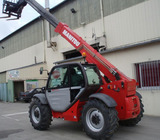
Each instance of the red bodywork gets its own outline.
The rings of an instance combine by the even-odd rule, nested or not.
[[[96,64],[100,71],[112,81],[112,82],[108,83],[103,79],[103,84],[100,89],[101,90],[100,92],[108,95],[113,98],[116,102],[117,103],[117,107],[116,108],[118,112],[118,116],[120,120],[125,120],[133,118],[136,118],[140,112],[140,105],[139,98],[135,95],[136,93],[136,81],[133,79],[131,79],[126,76],[122,73],[99,53],[88,44],[80,37],[75,33],[65,24],[60,22],[57,27],[56,26],[55,32],[57,32],[63,37],[72,45],[82,54],[84,51],[86,54],[86,59],[88,63],[91,63]],[[65,112],[61,113],[52,111],[52,113],[53,117],[58,118],[63,118],[66,120],[75,121],[79,121],[80,119],[82,107],[85,103],[83,102],[77,101],[70,109]],[[113,71],[117,72],[119,74],[120,78],[118,81],[112,73]]]

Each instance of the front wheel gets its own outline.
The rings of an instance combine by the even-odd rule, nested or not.
[[[45,105],[41,104],[41,103],[37,98],[33,98],[32,102],[30,104],[29,111],[29,115],[30,121],[33,127],[38,130],[44,130],[48,129],[50,124],[51,124],[52,116],[50,108],[49,109],[48,105]]]
[[[87,103],[84,107],[82,113],[82,123],[85,131],[87,135],[94,139],[103,139],[111,137],[116,130],[117,130],[119,125],[118,123],[117,110],[116,112],[115,108],[109,108],[102,102],[98,100],[91,100],[87,102]]]

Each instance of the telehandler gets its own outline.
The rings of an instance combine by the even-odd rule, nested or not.
[[[45,19],[55,28],[55,32],[57,32],[79,51],[85,59],[87,61],[83,63],[66,63],[54,66],[50,71],[48,80],[45,88],[45,92],[41,94],[36,94],[33,98],[29,108],[29,115],[30,121],[33,127],[38,130],[44,130],[48,129],[50,125],[53,118],[61,118],[65,120],[77,122],[81,121],[84,129],[87,135],[93,139],[105,139],[111,137],[118,129],[119,123],[125,125],[130,126],[134,126],[140,121],[143,116],[144,111],[142,101],[142,97],[136,90],[136,81],[126,76],[108,61],[98,52],[94,49],[88,44],[79,36],[74,32],[64,23],[58,21],[54,15],[49,12],[38,3],[34,0],[21,0],[14,2],[10,0],[3,0],[3,13],[7,14],[9,18],[11,15],[20,18],[23,7],[28,4],[32,7]]]

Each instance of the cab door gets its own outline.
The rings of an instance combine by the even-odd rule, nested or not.
[[[79,66],[81,65],[76,64],[72,65],[74,64],[70,65],[69,69],[70,73],[70,86],[71,98],[71,102],[73,102],[78,96],[79,98],[79,94],[80,96],[84,90],[85,84],[84,75],[82,71],[82,67]]]
[[[68,66],[59,66],[61,67],[56,67],[51,71],[47,85],[46,94],[47,99],[49,103],[49,104],[53,111],[62,112],[63,112],[70,106],[71,102],[70,90],[69,77],[69,73]]]

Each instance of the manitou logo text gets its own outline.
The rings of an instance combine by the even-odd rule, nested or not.
[[[73,41],[73,45],[74,43],[77,47],[81,44],[80,43],[79,41],[76,40],[78,39],[76,39],[69,33],[65,30],[64,29],[63,33],[72,43]]]

